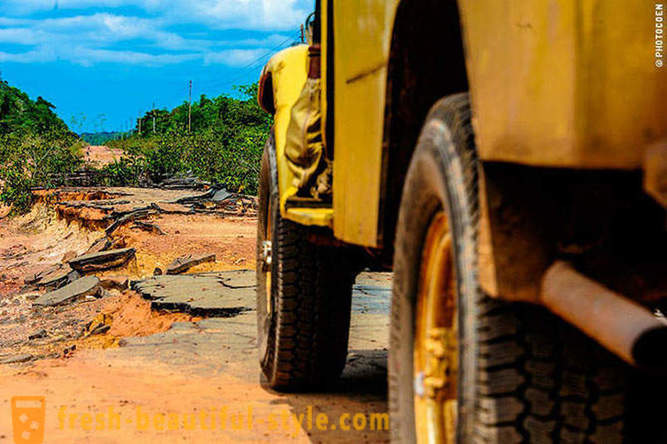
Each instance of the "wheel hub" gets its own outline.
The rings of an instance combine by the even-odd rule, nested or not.
[[[445,212],[439,211],[431,221],[424,245],[421,265],[417,304],[414,346],[414,401],[417,442],[422,443],[456,443],[457,407],[458,330],[456,294],[451,232]]]
[[[272,241],[268,240],[264,240],[262,244],[260,256],[263,264],[264,271],[269,271],[270,267],[272,263]]]
[[[264,240],[261,245],[260,258],[262,262],[262,270],[265,274],[266,278],[265,292],[266,298],[266,309],[267,317],[271,317],[273,309],[272,296],[272,252],[273,254],[272,239],[273,230],[272,221],[272,206],[271,199],[269,199],[267,207],[267,212],[265,232]]]

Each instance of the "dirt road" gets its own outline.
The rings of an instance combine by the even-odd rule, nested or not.
[[[85,162],[96,166],[101,167],[112,163],[122,157],[123,153],[121,149],[114,149],[104,146],[94,146],[90,145],[83,149],[83,154]]]
[[[231,208],[228,202],[193,196],[191,191],[122,190],[89,191],[74,190],[44,198],[29,215],[14,219],[0,218],[0,378],[0,442],[12,442],[13,425],[35,437],[44,432],[45,442],[265,442],[381,442],[388,441],[386,409],[386,355],[390,275],[363,273],[355,285],[348,365],[339,384],[326,394],[280,394],[265,387],[259,374],[255,341],[254,280],[255,219],[251,208],[239,199]],[[135,254],[128,262],[108,270],[83,273],[98,278],[101,284],[95,294],[82,296],[54,306],[36,305],[55,289],[24,284],[36,276],[86,253],[103,235],[110,240],[109,248],[134,248]],[[153,275],[168,269],[177,256],[203,254],[215,255],[215,261],[197,265],[179,276]],[[12,424],[12,397],[37,396],[38,407],[44,400],[43,421],[39,410],[16,410]],[[109,235],[109,225],[123,217],[136,214],[120,225]]]

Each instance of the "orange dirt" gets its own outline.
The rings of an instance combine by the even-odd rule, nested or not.
[[[171,327],[174,322],[190,322],[202,319],[181,313],[174,313],[158,312],[151,310],[150,302],[144,299],[139,295],[132,291],[128,291],[118,297],[110,299],[106,306],[102,309],[102,314],[109,315],[112,320],[108,323],[111,327],[107,334],[108,336],[115,337],[145,336],[166,331]]]
[[[86,163],[93,164],[97,166],[104,166],[122,158],[123,151],[119,149],[112,149],[105,146],[87,146],[83,151],[84,159]]]
[[[136,274],[141,276],[152,275],[156,267],[163,271],[177,257],[190,253],[216,254],[216,262],[202,264],[189,270],[188,273],[212,271],[222,271],[236,269],[251,269],[255,267],[256,220],[245,218],[224,218],[208,215],[180,215],[175,214],[157,216],[148,221],[159,226],[166,235],[158,235],[134,228],[129,224],[118,230],[117,236],[123,237],[125,245],[137,248]]]
[[[76,224],[69,224],[59,219],[53,210],[45,205],[39,204],[34,206],[30,213],[20,217],[0,219],[0,281],[3,285],[16,289],[22,286],[24,277],[29,274],[41,271],[54,264],[59,263],[64,255],[69,252],[83,253],[100,234],[82,229]],[[2,290],[0,285],[0,298],[10,293]]]
[[[133,291],[126,292],[91,302],[73,304],[56,314],[48,313],[40,317],[35,317],[29,322],[30,328],[28,335],[42,328],[49,332],[49,336],[42,340],[25,341],[11,348],[12,354],[29,354],[36,357],[61,357],[73,347],[77,350],[96,348],[108,348],[118,346],[119,340],[125,337],[146,336],[166,331],[176,322],[193,322],[201,319],[182,313],[173,313],[152,311],[149,302]],[[10,329],[0,328],[4,340],[15,339],[25,339],[26,329],[25,325],[18,329]],[[111,326],[105,334],[89,334],[93,328],[102,324]],[[91,327],[85,327],[90,323]]]
[[[24,278],[60,262],[63,258],[81,254],[104,233],[91,230],[89,224],[80,224],[75,211],[65,219],[47,204],[39,203],[26,216],[0,219],[0,356],[26,353],[38,357],[59,355],[73,344],[80,348],[115,346],[119,337],[143,336],[165,331],[175,322],[197,320],[189,315],[152,312],[150,304],[134,292],[118,293],[105,299],[67,305],[53,309],[33,310],[30,299],[20,295]],[[163,270],[178,256],[203,253],[216,254],[216,261],[193,267],[189,272],[219,271],[254,267],[254,258],[256,221],[250,218],[228,218],[207,214],[192,215],[164,214],[143,221],[158,224],[165,234],[161,235],[134,228],[131,222],[118,230],[114,235],[117,245],[133,247],[137,250],[136,258],[123,267],[96,273],[97,277],[124,276],[134,279],[151,276],[157,266]],[[111,314],[111,330],[104,335],[76,339],[84,325],[95,318],[100,313]],[[29,335],[42,328],[50,333],[44,340],[27,341]],[[87,200],[92,196],[99,198],[99,193],[71,192],[69,198]],[[83,219],[89,215],[79,214]]]
[[[61,202],[68,201],[82,201],[105,200],[112,199],[118,197],[119,195],[92,188],[94,189],[61,190],[63,189],[36,190],[32,192],[38,202],[45,203],[56,200]]]
[[[178,360],[178,352],[168,348],[180,329],[167,330],[176,322],[191,322],[200,319],[185,314],[153,312],[149,303],[133,291],[117,292],[105,298],[38,311],[33,309],[29,298],[19,295],[24,276],[58,262],[72,251],[79,254],[103,234],[89,225],[76,223],[76,213],[67,223],[44,205],[37,205],[30,215],[14,219],[0,219],[0,355],[26,353],[48,357],[26,364],[0,365],[0,443],[13,436],[10,399],[15,396],[45,396],[45,443],[145,442],[341,442],[346,443],[387,442],[387,432],[345,430],[335,428],[341,416],[386,411],[385,399],[370,391],[364,377],[346,389],[354,393],[284,395],[262,387],[255,356],[254,341],[254,321],[242,315],[226,321],[234,333],[206,348],[201,348],[210,332],[203,331],[193,340],[190,358]],[[188,272],[254,268],[256,220],[207,214],[161,214],[142,221],[157,224],[165,234],[161,235],[135,228],[130,223],[117,230],[113,238],[137,250],[137,259],[123,268],[96,274],[101,278],[105,276],[124,276],[135,278],[152,275],[155,267],[165,268],[176,257],[188,254],[216,253],[216,262],[195,267]],[[308,423],[308,408],[314,419],[320,413],[326,414],[332,426],[323,431]],[[49,337],[28,342],[26,336],[38,328],[49,330]],[[363,339],[378,329],[373,326],[361,331],[360,345],[376,339]],[[123,338],[145,336],[146,344],[128,339],[126,347],[117,347]],[[152,356],[156,348],[150,341],[163,341],[162,356]],[[111,326],[106,333],[87,336],[96,326]],[[110,426],[110,412],[120,415],[118,428]],[[168,423],[171,414],[177,416],[177,430],[170,430]],[[19,343],[2,345],[9,331]],[[223,410],[228,416],[223,428],[220,422]],[[215,368],[204,367],[212,361]],[[103,424],[96,422],[101,413]],[[239,417],[247,422],[239,426]],[[254,420],[247,426],[249,415]]]
[[[89,442],[165,442],[169,443],[196,442],[200,443],[221,442],[264,442],[268,441],[306,443],[311,441],[305,431],[289,417],[285,429],[279,421],[277,430],[269,429],[266,418],[273,413],[280,422],[283,415],[303,414],[307,409],[291,406],[281,395],[265,391],[257,381],[247,382],[229,375],[219,375],[214,378],[172,373],[168,368],[135,360],[131,362],[115,360],[106,353],[91,350],[71,359],[41,361],[28,370],[19,371],[0,368],[0,378],[12,378],[12,384],[0,386],[1,411],[10,412],[9,399],[14,396],[29,394],[46,397],[46,442],[54,443]],[[88,413],[104,415],[104,427],[98,430],[93,419],[92,427],[86,430],[80,416]],[[0,435],[11,436],[11,416],[3,413],[0,417]],[[336,442],[360,443],[358,436],[338,432]],[[170,430],[166,422],[161,422],[162,415],[177,415],[177,430]],[[220,410],[227,408],[228,419],[224,430],[220,424]],[[110,411],[121,418],[118,428],[108,421]],[[246,424],[249,407],[255,420],[251,430]],[[232,421],[234,417],[243,419],[238,430],[234,430]],[[193,430],[187,430],[190,420]],[[71,423],[69,415],[76,415]],[[339,410],[334,407],[326,412]]]

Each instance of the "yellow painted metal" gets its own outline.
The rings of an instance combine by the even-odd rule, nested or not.
[[[431,221],[425,240],[421,262],[417,304],[413,359],[414,374],[416,383],[414,401],[417,443],[421,444],[426,443],[456,443],[456,432],[458,413],[457,393],[458,353],[458,321],[451,233],[446,215],[441,210]]]
[[[326,149],[330,149],[333,147],[327,147],[327,137],[324,137],[327,133],[328,93],[328,79],[329,75],[327,67],[327,61],[330,56],[329,54],[328,35],[328,24],[329,8],[327,0],[321,0],[321,17],[320,44],[321,50],[320,54],[321,60],[320,62],[321,94],[320,102],[321,106],[321,127],[323,132],[323,143]]]
[[[271,249],[271,260],[268,264],[265,257],[264,270],[266,277],[265,291],[266,293],[266,312],[269,317],[271,316],[273,311],[272,296],[272,272],[273,252]],[[271,242],[273,241],[272,211],[271,199],[269,197],[268,202],[265,233],[265,240]],[[264,252],[265,256],[268,252]]]
[[[399,2],[395,0],[362,0],[358,1],[333,1],[334,43],[334,143],[335,147],[333,188],[334,226],[334,235],[347,242],[367,246],[377,246],[382,158],[382,148],[387,69],[395,11]]]
[[[655,66],[655,0],[541,0],[521,1],[499,0],[460,0],[474,117],[474,125],[480,157],[485,160],[516,162],[531,165],[565,167],[640,168],[645,146],[667,136],[667,70]]]
[[[290,120],[292,107],[297,100],[306,82],[307,72],[308,45],[298,45],[279,52],[272,57],[265,67],[265,73],[271,74],[275,110],[274,121],[274,129],[281,215],[285,218],[306,225],[331,226],[332,212],[320,209],[304,209],[285,211],[285,203],[288,198],[295,195],[297,190],[294,184],[294,176],[288,165],[285,152],[287,130]]]
[[[334,210],[330,208],[289,208],[286,212],[285,217],[288,219],[303,225],[312,226],[318,226],[333,227],[333,222]]]
[[[336,153],[334,168],[334,210],[294,208],[285,211],[285,201],[297,192],[292,184],[293,178],[284,156],[286,133],[290,117],[290,111],[306,81],[307,59],[307,47],[304,45],[282,51],[274,56],[265,69],[272,74],[275,108],[275,129],[281,208],[281,216],[301,224],[333,227],[336,237],[349,242],[369,246],[377,246],[377,234],[381,169],[381,156],[387,64],[394,16],[398,1],[369,0],[358,2],[334,2],[334,11],[328,11],[328,2],[322,1],[322,109],[323,129],[332,124],[326,121],[327,111],[327,79],[332,73],[327,72],[327,59],[332,56],[336,67],[334,82],[336,115],[346,119],[334,119]],[[335,54],[328,54],[327,16],[334,13]],[[364,17],[361,21],[349,20],[349,17]],[[358,199],[361,192],[365,198]]]

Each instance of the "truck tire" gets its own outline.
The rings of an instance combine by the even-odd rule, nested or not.
[[[389,361],[389,398],[392,441],[401,443],[420,442],[531,443],[554,442],[584,442],[611,443],[624,441],[625,400],[624,391],[626,366],[596,343],[540,307],[493,300],[480,292],[477,275],[477,244],[478,192],[477,165],[468,94],[458,94],[439,101],[432,109],[425,123],[410,165],[403,191],[396,237]]]
[[[317,389],[335,382],[344,368],[346,360],[351,310],[351,297],[354,278],[352,267],[348,267],[339,249],[314,245],[308,241],[309,229],[280,217],[274,143],[272,136],[267,143],[263,154],[260,174],[257,249],[257,303],[259,360],[269,387],[282,391],[296,391]]]

